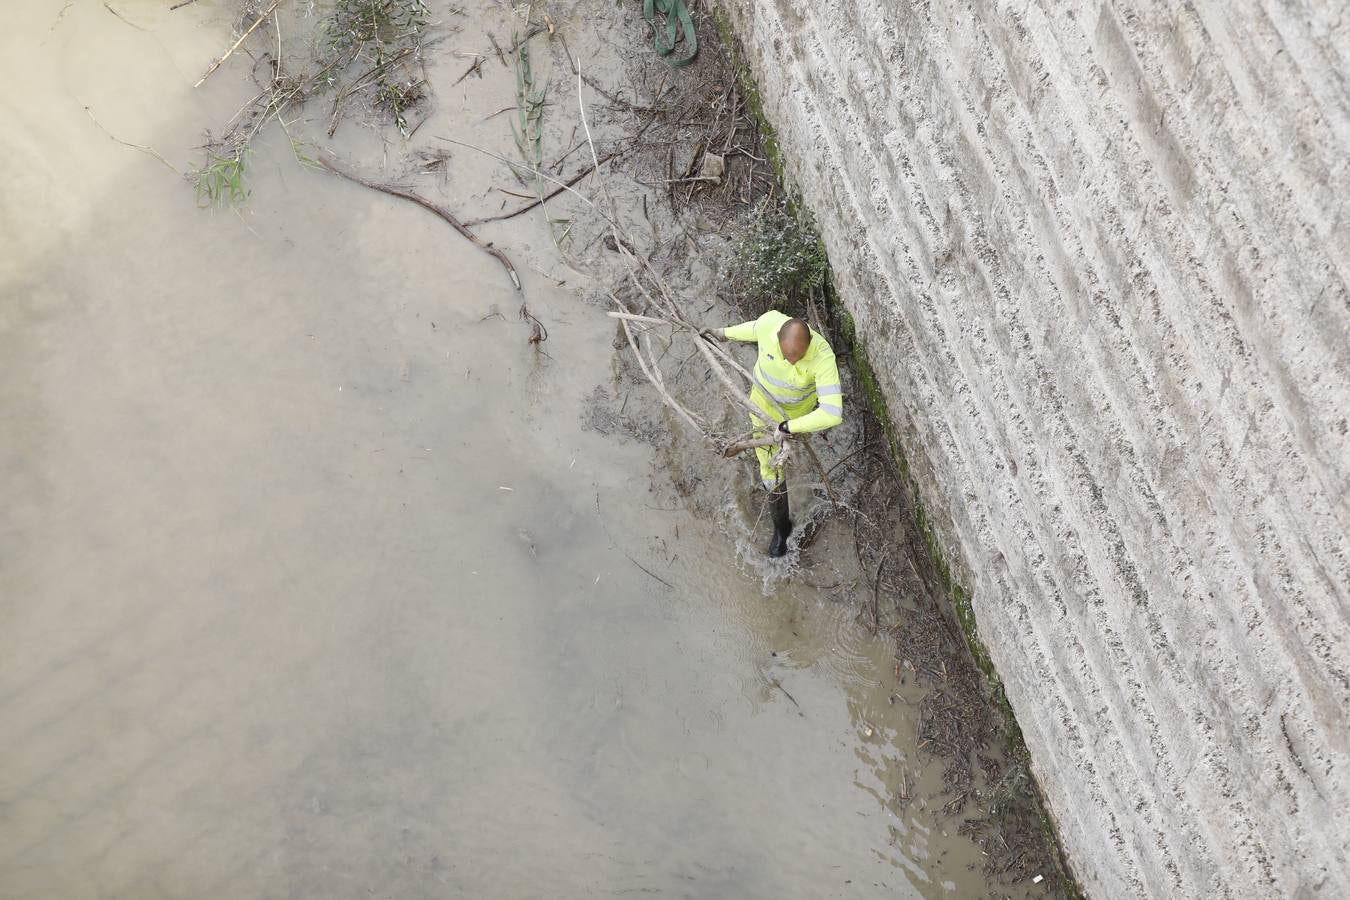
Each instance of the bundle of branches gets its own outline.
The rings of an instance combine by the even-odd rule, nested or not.
[[[425,79],[421,72],[423,41],[431,20],[424,0],[338,0],[322,23],[322,34],[312,58],[295,70],[288,69],[283,48],[278,10],[281,0],[274,0],[261,8],[251,2],[238,39],[207,71],[196,85],[202,84],[256,31],[270,19],[275,36],[275,52],[255,58],[253,75],[260,91],[236,112],[219,136],[207,135],[205,163],[193,173],[201,203],[222,207],[245,200],[244,174],[250,145],[261,129],[275,120],[285,130],[300,161],[313,163],[300,153],[300,143],[290,136],[286,115],[318,95],[331,93],[333,100],[328,133],[332,137],[346,108],[356,99],[365,99],[367,108],[393,123],[406,138],[417,129],[409,123],[409,113],[426,99]],[[266,69],[266,77],[259,78],[259,68]]]

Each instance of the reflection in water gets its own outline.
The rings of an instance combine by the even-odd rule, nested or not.
[[[12,9],[0,59],[27,88],[7,96],[4,297],[0,517],[0,880],[10,897],[194,896],[439,897],[605,896],[637,892],[697,897],[960,895],[984,893],[975,850],[927,807],[937,769],[903,747],[915,729],[887,647],[860,627],[839,593],[781,580],[767,596],[724,532],[678,507],[645,445],[582,428],[596,386],[608,383],[611,329],[600,312],[536,271],[558,268],[546,225],[521,218],[491,235],[520,249],[533,311],[550,317],[552,359],[537,358],[514,321],[483,317],[515,300],[497,265],[412,208],[301,169],[275,135],[256,147],[253,200],[241,213],[204,213],[156,161],[101,136],[81,108],[91,104],[109,129],[183,163],[193,137],[237,108],[252,88],[228,66],[198,93],[187,87],[227,38],[229,4],[201,2],[169,15],[160,4],[121,3],[145,33],[93,5],[52,0]],[[469,90],[442,93],[438,125],[505,150],[511,135],[484,117],[513,92],[502,69]],[[486,205],[491,163],[458,158],[448,189],[456,205]],[[428,74],[441,85],[478,37],[464,33]],[[482,1],[468,12],[502,34],[506,10]],[[354,134],[340,151],[369,151],[369,134]]]

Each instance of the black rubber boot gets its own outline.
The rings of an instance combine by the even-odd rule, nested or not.
[[[778,485],[771,491],[769,500],[772,519],[774,526],[774,534],[769,547],[768,554],[771,558],[780,558],[787,554],[788,546],[788,539],[793,529],[790,514],[787,487],[785,481],[780,481]]]

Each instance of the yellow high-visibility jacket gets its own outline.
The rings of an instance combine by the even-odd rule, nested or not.
[[[753,371],[756,383],[751,393],[751,400],[765,412],[767,422],[777,422],[782,419],[764,393],[771,393],[788,415],[790,431],[794,433],[820,432],[842,423],[843,397],[835,356],[827,340],[813,329],[806,354],[794,365],[783,358],[777,335],[778,331],[790,317],[774,309],[756,320],[725,328],[724,335],[728,340],[758,343],[758,358]]]

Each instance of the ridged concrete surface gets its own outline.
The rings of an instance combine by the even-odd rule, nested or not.
[[[1350,9],[1333,2],[878,3],[856,0],[726,0],[797,184],[820,219],[844,299],[857,321],[944,544],[974,594],[980,633],[1000,669],[1071,861],[1086,890],[1097,897],[1350,897],[1350,628],[1347,623],[1350,372],[1350,237],[1345,216],[1350,176]]]

